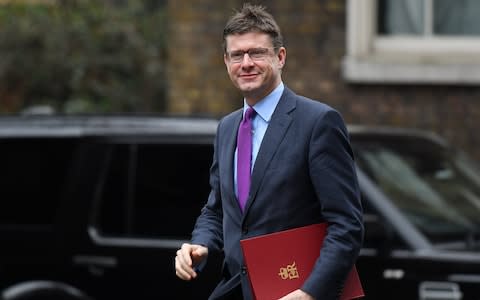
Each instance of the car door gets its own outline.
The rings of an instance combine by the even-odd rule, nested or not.
[[[25,291],[22,287],[39,290],[41,289],[53,291],[61,286],[71,288],[76,285],[70,276],[71,270],[70,266],[66,261],[65,242],[62,238],[62,230],[68,225],[62,222],[61,207],[70,205],[66,196],[67,187],[73,175],[72,170],[73,162],[77,152],[78,140],[70,136],[29,135],[26,129],[22,135],[5,137],[0,139],[0,165],[2,169],[0,176],[0,246],[0,288],[4,293],[6,288],[12,292],[7,295],[20,295]],[[48,282],[48,285],[32,284],[36,282]]]
[[[399,299],[418,299],[418,285],[422,278],[428,278],[427,274],[421,274],[429,271],[427,266],[419,264],[411,256],[412,251],[404,241],[399,237],[391,223],[375,210],[369,203],[369,199],[366,195],[362,195],[364,211],[364,218],[365,230],[364,243],[357,264],[358,271],[365,291],[366,299],[371,300],[390,299],[394,300]]]
[[[473,260],[457,252],[441,253],[433,249],[428,251],[414,250],[398,234],[397,229],[392,226],[391,222],[375,212],[368,203],[364,205],[365,213],[365,238],[364,245],[356,265],[365,290],[366,299],[372,300],[389,299],[395,300],[406,299],[416,299],[420,300],[443,299],[453,300],[468,299],[476,299],[479,291],[478,281],[479,259]],[[368,201],[368,198],[364,197],[364,201]]]
[[[365,135],[355,140],[354,147],[359,168],[359,179],[363,194],[366,226],[365,248],[361,257],[364,272],[375,271],[371,280],[370,295],[374,295],[375,299],[477,299],[479,278],[479,263],[478,246],[476,235],[479,227],[480,197],[479,172],[473,167],[459,166],[454,152],[446,147],[446,143],[429,135],[409,134],[384,134]],[[472,293],[476,284],[477,293]],[[371,267],[376,263],[377,267]]]
[[[101,166],[88,231],[91,244],[75,254],[73,259],[78,266],[84,269],[84,276],[96,283],[93,292],[100,299],[128,298],[133,299],[206,299],[218,280],[220,257],[209,257],[209,266],[199,279],[192,282],[184,282],[175,277],[174,262],[175,253],[184,241],[188,241],[196,219],[209,193],[208,182],[209,168],[213,153],[210,139],[189,139],[122,137],[92,140],[93,147],[105,150],[105,156]]]

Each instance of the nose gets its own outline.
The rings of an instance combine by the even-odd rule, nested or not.
[[[244,53],[243,59],[242,61],[242,65],[247,66],[253,65],[253,61],[250,57],[248,53]]]

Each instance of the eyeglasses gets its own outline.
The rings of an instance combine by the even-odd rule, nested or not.
[[[226,54],[230,62],[235,63],[239,63],[243,61],[245,54],[248,54],[249,58],[254,61],[261,61],[266,59],[269,55],[269,49],[274,49],[272,48],[252,48],[245,51],[243,50],[239,50],[228,52]]]

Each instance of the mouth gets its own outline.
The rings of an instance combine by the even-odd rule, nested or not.
[[[253,73],[249,74],[241,74],[239,77],[242,79],[250,80],[255,78],[259,75],[256,73]]]

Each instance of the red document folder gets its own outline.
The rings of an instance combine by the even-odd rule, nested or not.
[[[311,272],[316,261],[319,256],[323,240],[326,234],[327,224],[321,223],[246,239],[240,241],[251,284],[255,299],[260,300],[267,300],[278,299],[295,290],[301,287],[304,282]],[[363,290],[355,265],[348,276],[340,299],[343,300],[352,299],[364,296]]]

